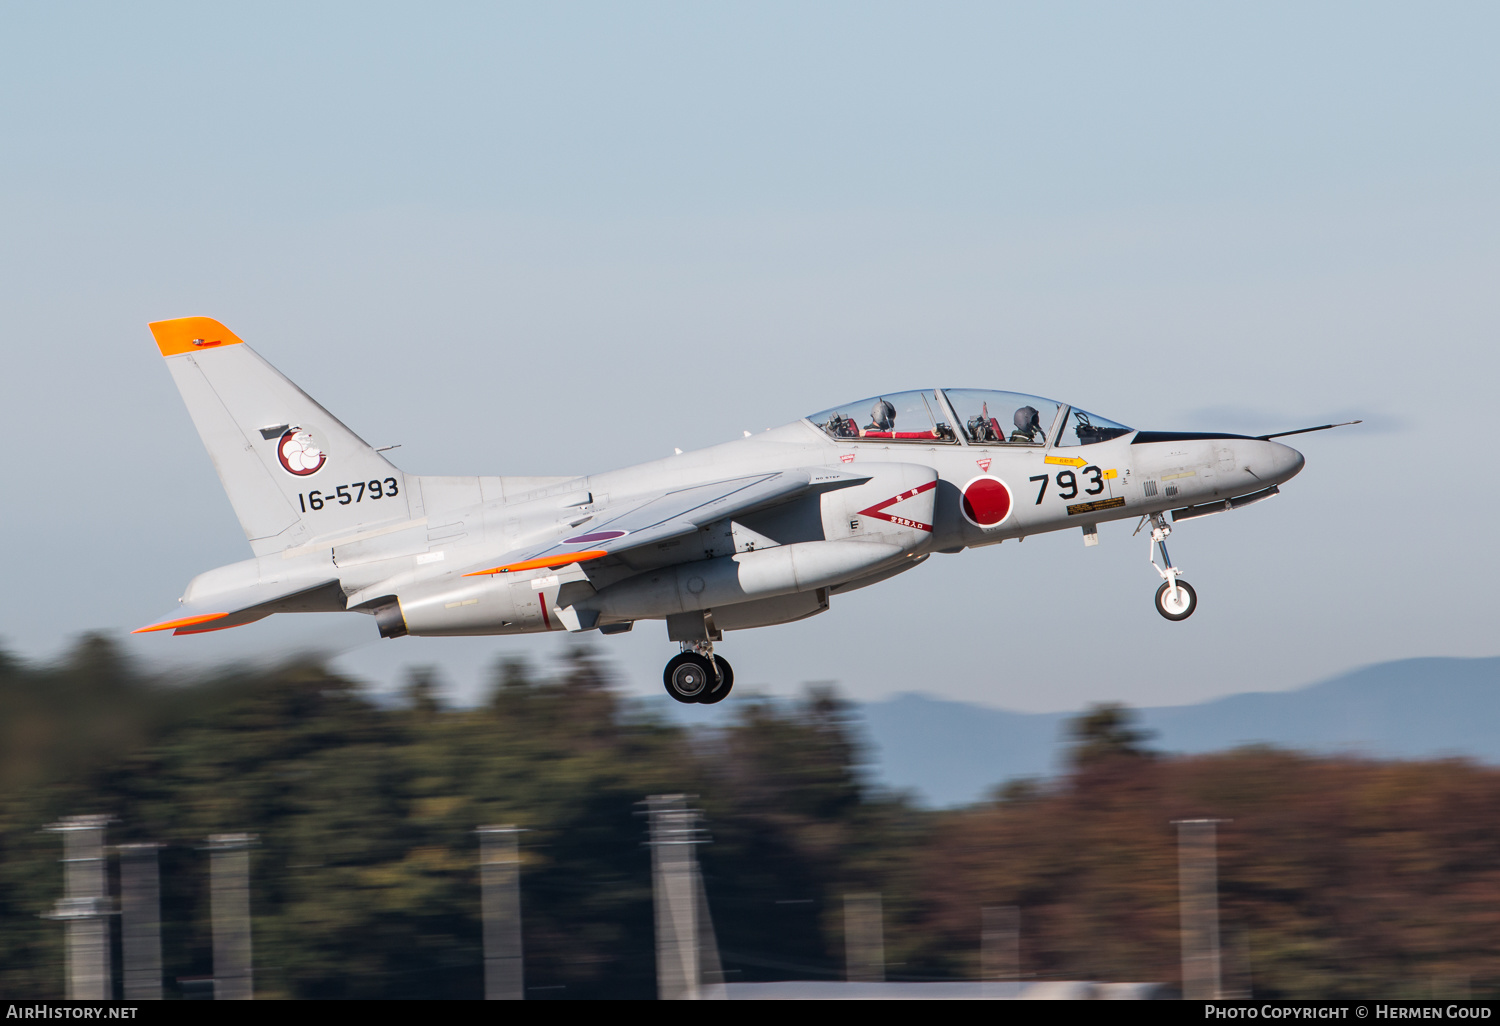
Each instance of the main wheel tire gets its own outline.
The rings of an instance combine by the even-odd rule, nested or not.
[[[713,658],[720,675],[720,682],[716,688],[710,685],[710,690],[704,693],[697,701],[701,704],[716,704],[728,696],[733,686],[733,671],[728,661],[721,656],[715,654]]]
[[[1196,610],[1197,602],[1196,592],[1188,582],[1177,580],[1175,593],[1170,582],[1164,582],[1156,592],[1155,601],[1159,613],[1168,620],[1177,621],[1185,620]]]
[[[715,681],[715,674],[707,658],[693,652],[683,652],[669,661],[664,670],[664,685],[668,694],[677,701],[688,704],[697,703]]]

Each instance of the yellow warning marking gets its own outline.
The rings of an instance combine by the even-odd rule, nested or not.
[[[1126,504],[1125,497],[1115,497],[1113,498],[1066,506],[1068,516],[1097,512],[1122,507]]]
[[[1043,459],[1045,464],[1062,465],[1076,467],[1082,467],[1087,465],[1087,460],[1080,458],[1071,458],[1052,456],[1048,456]]]
[[[1196,471],[1188,471],[1169,475],[1163,475],[1160,480],[1166,481],[1196,476]]]
[[[1108,480],[1117,479],[1117,469],[1113,468],[1104,471],[1103,477]]]

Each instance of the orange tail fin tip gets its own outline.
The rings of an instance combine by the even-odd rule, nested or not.
[[[242,340],[221,323],[211,318],[203,317],[187,317],[149,323],[149,327],[163,357],[227,345],[242,344]]]

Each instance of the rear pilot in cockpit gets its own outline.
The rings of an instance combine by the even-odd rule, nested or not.
[[[1041,437],[1042,431],[1039,421],[1039,410],[1029,405],[1017,409],[1013,418],[1015,429],[1011,434],[1009,441],[1013,443],[1030,443],[1035,444],[1045,440]]]

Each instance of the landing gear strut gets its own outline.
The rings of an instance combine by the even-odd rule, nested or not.
[[[728,660],[714,654],[711,641],[697,642],[682,642],[682,652],[667,663],[663,675],[665,689],[670,696],[679,702],[691,704],[716,704],[729,695],[733,684],[733,672]]]
[[[1152,565],[1163,578],[1163,582],[1156,593],[1155,602],[1158,612],[1165,618],[1175,621],[1185,620],[1195,611],[1197,604],[1196,592],[1189,583],[1179,579],[1180,569],[1172,565],[1164,542],[1171,532],[1171,528],[1160,513],[1151,513],[1148,518],[1151,524],[1149,558]],[[1160,546],[1163,566],[1157,566],[1154,551]],[[1136,533],[1144,526],[1144,520]]]

